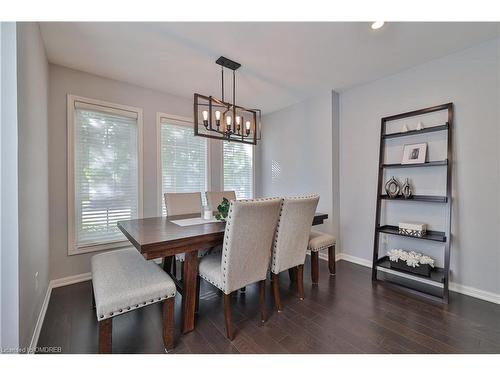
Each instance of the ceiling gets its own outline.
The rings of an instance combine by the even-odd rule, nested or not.
[[[350,87],[377,79],[499,36],[497,23],[389,23],[379,30],[372,30],[369,23],[352,22],[318,23],[102,23],[49,23],[40,24],[49,62],[56,64],[174,94],[191,99],[194,92],[220,97],[220,67],[213,62],[222,55],[241,63],[242,67],[237,72],[237,103],[247,107],[261,108],[265,113],[277,110],[314,95],[323,90],[335,89],[340,91]],[[226,79],[226,97],[230,95],[230,79]]]

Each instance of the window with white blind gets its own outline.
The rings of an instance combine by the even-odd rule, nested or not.
[[[159,190],[161,194],[160,198],[162,210],[162,215],[166,215],[166,209],[163,197],[166,192],[178,193],[183,192],[201,192],[203,201],[205,198],[205,193],[208,187],[209,165],[208,143],[206,138],[198,137],[194,136],[192,121],[168,115],[159,115],[158,124],[159,128],[158,132],[159,136],[160,162],[159,169],[161,186]]]
[[[223,141],[223,176],[224,190],[235,190],[237,199],[250,199],[254,197],[254,192],[253,147],[248,144],[233,142],[229,142]]]
[[[125,237],[117,227],[117,221],[128,220],[142,216],[142,176],[141,172],[142,116],[142,109],[119,105],[68,95],[68,168],[69,254],[75,254],[129,245]]]

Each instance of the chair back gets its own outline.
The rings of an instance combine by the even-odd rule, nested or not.
[[[164,195],[166,210],[168,216],[201,213],[202,200],[201,199],[201,192],[195,192],[193,193],[165,193]]]
[[[224,197],[230,201],[233,200],[236,200],[236,195],[235,191],[225,191],[211,192],[207,191],[206,193],[206,197],[207,203],[210,208],[211,211],[217,211],[217,208],[221,203]]]
[[[232,292],[252,283],[266,279],[270,260],[273,240],[279,216],[281,204],[281,198],[265,198],[252,200],[231,201],[225,230],[221,264],[222,270],[222,289],[225,294]]]
[[[278,223],[273,247],[271,271],[276,274],[280,272],[299,265],[304,264],[305,260],[307,247],[312,224],[319,199],[319,195],[311,195],[309,196],[284,198]]]

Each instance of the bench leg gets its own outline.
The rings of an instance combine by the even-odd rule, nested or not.
[[[112,354],[112,317],[104,320],[99,321],[99,354]]]
[[[169,298],[164,301],[163,306],[163,338],[164,346],[167,352],[174,348],[174,310],[175,298]]]
[[[312,283],[314,284],[318,284],[319,276],[319,256],[317,251],[311,251],[311,275]]]
[[[303,269],[304,265],[298,265],[297,268],[297,281],[298,293],[300,300],[303,300],[304,298],[304,293],[303,274]]]
[[[279,279],[279,275],[277,274],[272,273],[272,282],[273,290],[275,305],[277,309],[278,312],[282,312],[282,308],[280,294]]]
[[[336,274],[336,270],[335,251],[335,245],[328,247],[328,258],[329,270],[331,275],[335,275]]]

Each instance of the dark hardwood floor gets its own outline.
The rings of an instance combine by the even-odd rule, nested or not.
[[[337,275],[330,278],[326,262],[320,260],[320,281],[318,286],[311,285],[309,258],[305,270],[305,299],[301,302],[296,295],[296,285],[289,283],[288,271],[281,274],[281,294],[284,311],[278,314],[274,308],[269,280],[266,291],[269,321],[260,323],[258,285],[247,287],[247,291],[233,298],[232,310],[236,333],[234,341],[226,340],[222,296],[217,289],[202,280],[200,305],[195,331],[185,335],[180,334],[181,314],[181,297],[177,295],[175,316],[176,320],[176,347],[172,353],[434,353],[500,353],[500,306],[452,292],[449,305],[436,304],[372,283],[370,269],[344,261],[337,262]],[[98,348],[98,326],[94,312],[91,308],[91,292],[90,281],[53,290],[38,343],[39,347],[62,347],[62,353],[96,353]],[[161,305],[157,304],[113,318],[113,353],[164,353],[162,340]]]

